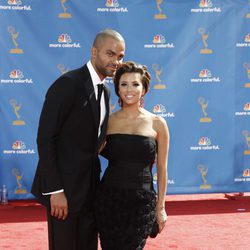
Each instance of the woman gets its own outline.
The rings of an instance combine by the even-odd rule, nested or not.
[[[96,210],[98,228],[100,235],[101,245],[103,250],[136,250],[143,249],[146,242],[146,238],[150,235],[155,219],[159,226],[159,232],[161,232],[165,225],[167,217],[165,210],[165,197],[167,181],[167,161],[169,142],[169,134],[167,125],[164,119],[149,112],[142,107],[143,96],[148,92],[149,88],[150,75],[145,66],[139,65],[132,62],[126,62],[121,65],[117,71],[114,77],[115,92],[119,98],[119,102],[121,109],[110,115],[107,133],[106,144],[101,154],[108,159],[109,163],[104,174],[97,197]],[[151,170],[156,158],[157,167],[157,177],[158,191],[157,198],[153,188]]]

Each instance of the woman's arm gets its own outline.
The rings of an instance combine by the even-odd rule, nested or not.
[[[156,127],[158,148],[157,153],[157,181],[158,193],[156,209],[156,218],[159,225],[160,232],[164,227],[166,222],[167,216],[165,210],[165,197],[167,189],[167,178],[168,180],[167,169],[168,156],[169,146],[169,132],[168,127],[165,120],[161,117],[157,117],[156,120]]]

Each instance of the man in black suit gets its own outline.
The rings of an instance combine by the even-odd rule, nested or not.
[[[39,161],[32,188],[32,192],[42,204],[47,207],[49,239],[50,250],[97,250],[97,233],[94,215],[94,200],[96,188],[99,182],[100,168],[100,162],[98,156],[98,151],[105,137],[109,110],[109,94],[107,88],[102,84],[107,76],[112,77],[124,57],[125,49],[125,41],[119,33],[113,30],[104,30],[97,34],[91,50],[91,60],[81,68],[69,72],[58,78],[48,90],[41,114],[38,131],[37,143],[38,145]]]

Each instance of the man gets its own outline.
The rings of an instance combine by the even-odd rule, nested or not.
[[[39,161],[32,188],[32,192],[42,204],[47,207],[49,239],[50,250],[97,250],[97,233],[94,216],[93,206],[96,187],[99,181],[100,167],[98,152],[105,136],[109,111],[108,91],[105,86],[98,98],[98,85],[102,83],[107,76],[113,77],[118,65],[122,62],[125,51],[125,41],[119,33],[113,30],[104,30],[97,34],[91,50],[91,60],[81,68],[68,72],[57,79],[47,92],[39,123],[37,142],[38,146]]]

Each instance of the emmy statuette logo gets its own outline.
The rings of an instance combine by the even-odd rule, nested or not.
[[[203,116],[204,117],[200,118],[200,122],[204,123],[208,123],[212,121],[213,120],[209,117],[208,116],[207,112],[206,111],[208,104],[209,103],[204,101],[206,100],[202,97],[200,97],[199,96],[198,101],[201,106],[202,111],[203,115]]]
[[[58,64],[57,67],[61,74],[62,75],[68,72],[68,69],[65,68],[65,65],[61,64]]]
[[[247,13],[246,16],[246,18],[250,18],[250,13]],[[249,9],[250,7],[250,0],[248,1]]]
[[[250,63],[249,62],[245,62],[243,65],[246,70],[247,76],[250,81]],[[250,83],[245,83],[245,88],[250,88]]]
[[[206,176],[208,172],[208,168],[205,168],[203,165],[199,164],[198,167],[198,171],[199,169],[203,182],[204,183],[200,185],[200,189],[210,189],[211,187],[211,185],[207,184],[207,181]]]
[[[209,34],[207,34],[209,33],[205,34],[205,29],[203,28],[199,28],[199,31],[198,29],[200,36],[201,34],[203,44],[205,48],[200,50],[200,53],[203,54],[212,54],[213,52],[212,50],[208,48],[208,44],[207,41]]]
[[[21,182],[21,180],[23,176],[22,172],[21,174],[19,170],[20,169],[15,168],[13,169],[12,170],[12,174],[15,176],[18,187],[17,186],[14,192],[16,194],[26,194],[28,193],[26,189]]]
[[[154,85],[154,89],[166,89],[166,85],[162,83],[162,82],[160,77],[162,73],[162,69],[163,68],[159,69],[159,65],[157,64],[153,64],[152,67],[155,73],[156,81],[157,79],[157,84]]]
[[[157,8],[159,12],[159,13],[154,15],[154,18],[157,19],[165,19],[168,17],[166,15],[162,13],[163,11],[161,7],[161,6],[163,2],[163,0],[156,0]]]
[[[17,44],[17,39],[19,35],[19,32],[15,32],[15,28],[13,26],[9,26],[8,28],[8,32],[10,33],[12,39],[13,45],[14,43],[15,48],[11,49],[9,52],[13,54],[22,54],[24,53],[22,49],[18,48],[19,46],[18,42]]]
[[[247,130],[243,130],[245,131],[242,131],[242,133],[245,138],[248,149],[244,151],[244,155],[250,155],[250,139],[249,132]]]
[[[25,125],[25,121],[21,120],[21,116],[19,115],[19,111],[21,108],[21,104],[18,105],[16,100],[15,99],[11,99],[9,102],[10,104],[13,108],[13,110],[17,119],[18,120],[14,120],[12,124],[15,125]]]
[[[111,102],[110,105],[110,113],[114,113],[112,112],[114,111],[116,107],[116,103],[112,104]]]
[[[69,13],[67,13],[67,8],[65,6],[65,2],[66,4],[67,0],[60,0],[61,6],[64,12],[63,13],[59,13],[58,16],[60,18],[64,18],[65,19],[70,18],[73,16]]]

